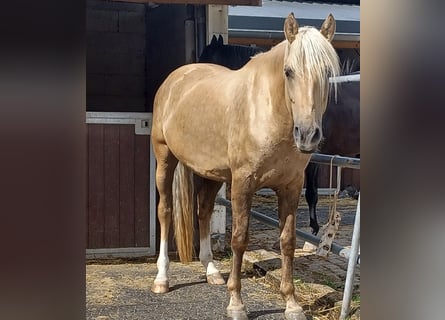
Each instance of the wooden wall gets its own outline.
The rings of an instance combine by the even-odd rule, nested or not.
[[[149,215],[149,168],[150,164],[149,149],[150,144],[148,135],[134,135],[134,125],[98,124],[88,124],[87,148],[88,152],[88,179],[87,248],[114,248],[137,247],[148,247],[150,226]]]
[[[360,170],[347,168],[342,168],[341,187],[342,191],[346,186],[352,186],[358,190],[360,190]],[[319,175],[318,179],[320,188],[329,188],[330,176],[330,166],[326,165],[320,165],[319,171]],[[332,188],[336,188],[337,184],[336,183],[337,168],[333,167],[333,171]]]

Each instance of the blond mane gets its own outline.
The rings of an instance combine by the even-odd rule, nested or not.
[[[320,31],[312,27],[307,26],[299,28],[299,29],[295,39],[290,45],[288,53],[288,65],[301,77],[306,77],[309,79],[319,79],[321,88],[325,88],[329,84],[328,77],[338,77],[340,74],[340,67],[338,55],[333,47],[320,32]],[[326,99],[324,90],[321,90],[322,100]],[[336,96],[337,88],[336,83],[333,83]]]

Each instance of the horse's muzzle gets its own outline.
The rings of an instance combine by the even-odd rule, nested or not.
[[[313,127],[306,128],[300,127],[295,127],[294,136],[297,147],[301,152],[306,153],[312,153],[316,151],[320,142],[322,137],[320,128],[317,126]]]

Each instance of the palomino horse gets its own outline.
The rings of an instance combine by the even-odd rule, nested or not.
[[[337,97],[329,99],[326,111],[323,116],[323,130],[324,136],[320,144],[318,152],[327,154],[356,157],[360,152],[360,74],[341,76],[334,80],[339,84]],[[205,47],[199,59],[199,62],[206,63],[214,63],[236,70],[242,67],[254,56],[259,53],[264,52],[262,48],[249,46],[235,45],[224,45],[222,37],[213,36],[212,40],[209,45]],[[316,212],[316,207],[318,200],[318,176],[319,164],[310,162],[305,170],[306,185],[305,196],[309,209],[310,225],[314,235],[318,234],[319,228]]]
[[[280,290],[286,302],[285,315],[287,319],[306,319],[302,309],[296,301],[293,280],[293,269],[295,241],[295,213],[303,183],[304,169],[322,137],[322,115],[325,110],[329,93],[329,76],[336,76],[340,73],[338,57],[330,42],[335,34],[335,20],[330,14],[323,24],[320,32],[312,27],[299,27],[292,12],[286,19],[284,25],[285,40],[267,52],[257,56],[236,72],[214,64],[190,64],[181,67],[171,73],[157,91],[154,103],[152,134],[152,142],[157,162],[156,182],[159,193],[158,217],[161,229],[160,252],[157,262],[158,272],[151,289],[154,293],[163,293],[169,291],[168,272],[168,235],[172,214],[179,255],[182,262],[191,261],[193,225],[191,176],[195,173],[203,178],[202,186],[197,190],[197,208],[199,223],[200,245],[199,258],[206,270],[207,279],[210,284],[224,284],[224,280],[214,264],[209,235],[210,219],[216,195],[223,182],[231,182],[232,220],[232,268],[227,284],[230,297],[227,314],[234,319],[247,319],[247,313],[241,297],[241,264],[248,242],[249,213],[254,192],[266,185],[277,192],[280,227],[280,241],[282,256],[282,277]],[[173,203],[174,198],[182,201]]]

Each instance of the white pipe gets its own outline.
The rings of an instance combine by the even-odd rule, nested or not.
[[[339,320],[345,320],[349,313],[351,300],[352,296],[353,286],[355,271],[355,267],[358,260],[358,256],[360,237],[360,193],[359,195],[357,209],[352,237],[351,252],[348,263],[348,267],[346,276],[344,293],[343,298],[341,312]]]

